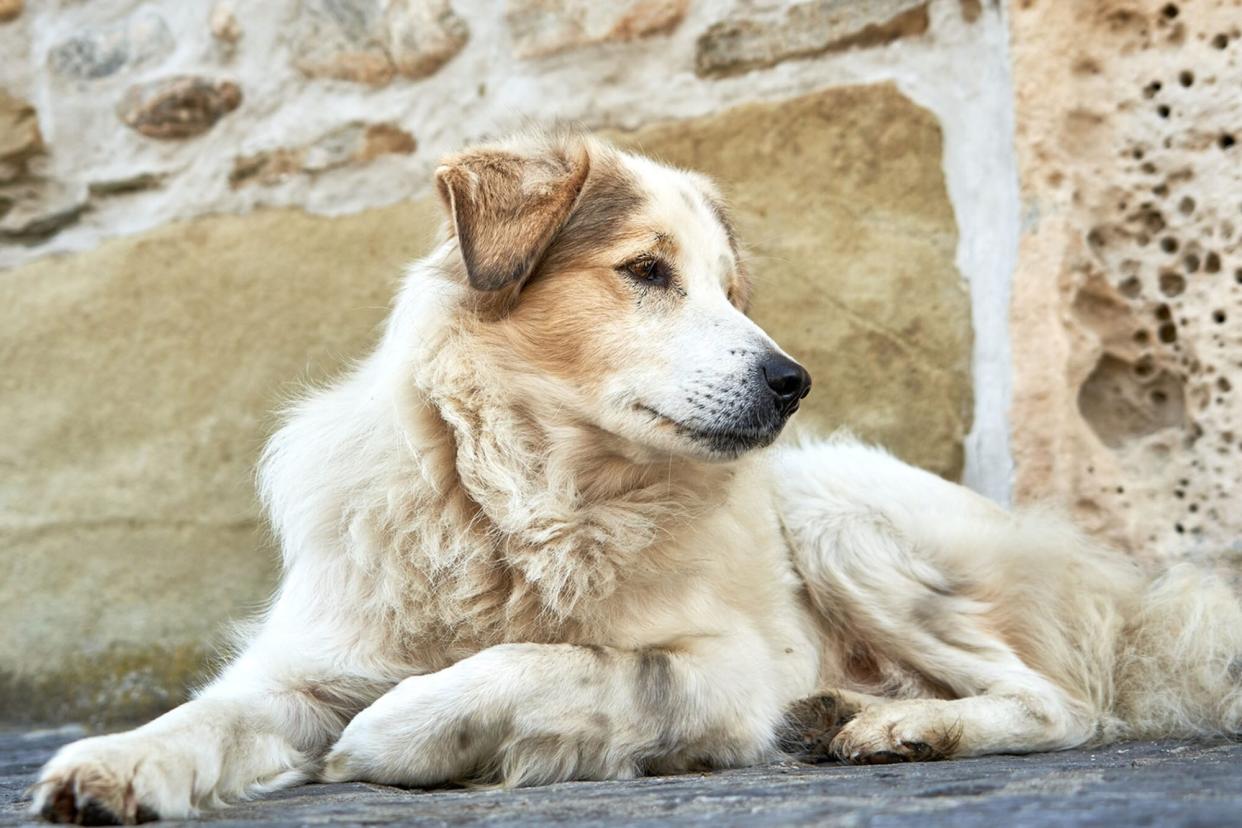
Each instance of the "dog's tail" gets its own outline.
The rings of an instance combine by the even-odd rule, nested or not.
[[[1180,564],[1148,584],[1136,594],[1125,611],[1126,623],[1118,643],[1114,694],[1115,715],[1125,723],[1126,735],[1136,738],[1211,735],[1242,735],[1242,603],[1228,584],[1190,564]]]

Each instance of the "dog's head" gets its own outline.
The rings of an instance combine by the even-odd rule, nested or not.
[[[579,134],[526,135],[452,156],[436,172],[437,188],[451,219],[477,317],[473,332],[524,406],[535,411],[554,411],[613,434],[636,448],[708,459],[729,459],[772,442],[810,389],[810,376],[746,315],[751,287],[719,192],[705,176],[673,169]]]

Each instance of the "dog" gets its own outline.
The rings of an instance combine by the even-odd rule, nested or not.
[[[97,824],[180,818],[299,782],[363,780],[411,787],[474,782],[518,786],[752,765],[782,754],[871,764],[1053,750],[1126,738],[1236,733],[1242,726],[1242,608],[1227,585],[1183,566],[1155,579],[1046,512],[1014,512],[849,437],[773,444],[812,386],[810,375],[746,315],[752,283],[720,190],[707,178],[622,151],[582,132],[529,132],[447,157],[434,176],[448,219],[434,251],[409,268],[378,347],[340,381],[295,403],[260,460],[260,492],[283,553],[283,577],[272,603],[227,668],[192,700],[139,729],[70,743],[47,763],[34,786],[32,811],[51,821]]]

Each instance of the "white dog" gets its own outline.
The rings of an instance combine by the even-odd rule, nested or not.
[[[1185,569],[1150,582],[1128,563],[1046,516],[1011,514],[962,488],[849,439],[766,451],[811,386],[807,373],[746,316],[750,283],[719,194],[709,181],[572,133],[526,135],[450,157],[435,175],[450,221],[437,249],[410,269],[379,347],[341,381],[297,403],[262,459],[261,489],[284,555],[284,575],[275,601],[229,668],[192,701],[137,730],[71,743],[46,764],[35,787],[33,811],[53,821],[98,823],[186,817],[246,796],[316,778],[425,786],[466,780],[521,785],[746,765],[788,750],[861,763],[1059,749],[1124,737],[1235,732],[1242,726],[1242,610],[1227,587]]]

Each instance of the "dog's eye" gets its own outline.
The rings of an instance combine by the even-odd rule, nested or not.
[[[643,257],[626,263],[617,268],[630,278],[644,285],[663,288],[668,287],[671,281],[671,273],[667,264],[661,259],[650,257]]]

